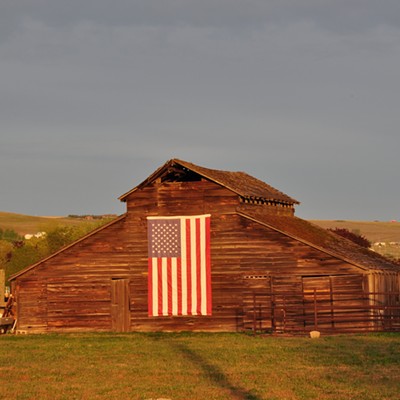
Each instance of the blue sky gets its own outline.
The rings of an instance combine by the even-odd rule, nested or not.
[[[170,158],[180,158],[209,168],[246,171],[300,201],[296,214],[306,219],[336,219],[385,220],[400,219],[399,157],[400,128],[400,2],[363,0],[271,0],[177,0],[115,1],[5,0],[0,6],[0,210],[35,215],[122,213],[125,207],[116,198],[138,184]]]

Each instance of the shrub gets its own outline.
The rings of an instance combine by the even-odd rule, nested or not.
[[[352,232],[345,228],[336,228],[334,229],[327,229],[330,231],[349,240],[350,240],[358,245],[366,248],[370,248],[371,246],[371,242],[366,238],[360,234],[358,233]]]

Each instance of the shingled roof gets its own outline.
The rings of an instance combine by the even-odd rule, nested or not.
[[[388,259],[366,248],[360,246],[345,238],[300,218],[293,216],[279,216],[267,213],[258,207],[253,209],[249,207],[243,206],[238,209],[238,213],[243,216],[277,231],[311,246],[326,253],[366,270],[372,270],[386,272],[400,272],[400,266],[392,262]]]
[[[125,201],[128,196],[135,191],[149,184],[158,178],[165,176],[175,170],[180,169],[183,173],[194,172],[202,177],[219,184],[234,192],[245,199],[269,201],[281,203],[289,205],[299,204],[298,201],[258,179],[243,172],[238,171],[236,172],[212,169],[203,167],[181,160],[175,158],[168,161],[151,175],[147,179],[130,191],[126,193],[119,198],[121,201]]]

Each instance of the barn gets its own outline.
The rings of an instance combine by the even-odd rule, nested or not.
[[[224,171],[202,167],[179,159],[171,159],[137,186],[119,198],[126,206],[126,212],[114,220],[48,257],[10,277],[13,294],[16,300],[17,330],[33,333],[95,331],[217,331],[304,332],[315,330],[330,332],[392,330],[400,329],[399,313],[400,267],[375,253],[295,216],[295,207],[298,201],[265,183],[243,172]]]

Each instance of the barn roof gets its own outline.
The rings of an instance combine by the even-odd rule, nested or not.
[[[251,206],[243,203],[237,209],[237,214],[292,238],[365,270],[380,272],[393,272],[400,273],[400,266],[380,255],[370,250],[357,245],[352,242],[307,221],[292,215],[288,216],[270,214],[267,208],[260,206]],[[191,163],[176,159],[172,159],[158,169],[144,181],[133,189],[120,197],[120,201],[125,201],[128,196],[137,190],[150,184],[157,179],[165,180],[174,179],[181,179],[191,172],[217,183],[246,198],[274,201],[292,205],[299,202],[259,180],[243,172],[233,172],[216,170],[198,166]],[[75,242],[63,248],[46,258],[13,275],[8,279],[13,280],[80,242],[113,224],[123,220],[127,214],[123,214],[116,219],[92,232]]]
[[[168,161],[159,168],[144,181],[128,192],[118,198],[123,202],[132,193],[150,184],[158,178],[162,180],[173,179],[182,179],[182,175],[190,176],[190,172],[197,174],[204,178],[214,182],[234,192],[240,196],[246,199],[269,201],[281,203],[289,205],[299,204],[298,201],[258,179],[244,172],[236,171],[237,172],[219,170],[202,167],[186,161],[180,160],[175,158]]]
[[[277,231],[311,246],[335,257],[366,270],[370,270],[386,272],[400,272],[400,266],[392,262],[388,259],[373,251],[360,246],[345,238],[300,218],[293,216],[279,216],[264,212],[261,208],[253,209],[253,210],[248,207],[244,207],[237,212],[243,216]]]

